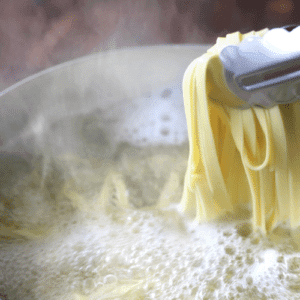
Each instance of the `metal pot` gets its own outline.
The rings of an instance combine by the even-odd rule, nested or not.
[[[159,145],[180,145],[187,142],[187,131],[181,87],[184,71],[192,60],[206,52],[209,46],[192,45],[180,46],[175,45],[132,48],[109,51],[85,57],[59,65],[36,74],[4,90],[0,95],[0,203],[2,216],[10,213],[9,209],[12,204],[5,200],[21,177],[32,172],[35,159],[41,159],[45,166],[44,173],[47,173],[47,162],[65,155],[71,155],[94,162],[112,158],[120,144],[124,142],[139,147],[145,147]],[[43,260],[43,265],[47,265],[46,257],[50,257],[56,250],[48,250],[48,244],[39,239],[23,244],[4,245],[4,238],[1,242],[0,265],[6,266],[1,269],[6,275],[2,276],[0,271],[0,299],[45,299],[39,295],[51,282],[41,284],[34,290],[26,284],[27,280],[37,280],[32,277]],[[40,220],[55,219],[46,205],[41,205],[42,198],[37,194],[29,201],[33,209],[26,205],[26,200],[19,208],[19,214],[41,213]],[[64,232],[62,237],[54,241],[54,247],[72,241],[73,237]],[[0,224],[0,235],[5,236],[6,227]],[[53,288],[53,299],[66,299],[62,296],[58,298]],[[83,230],[82,235],[83,240],[89,236]],[[60,270],[62,266],[53,266],[55,270]],[[48,267],[52,269],[52,262],[50,258]],[[18,236],[18,232],[11,230]],[[102,229],[98,232],[102,234]]]

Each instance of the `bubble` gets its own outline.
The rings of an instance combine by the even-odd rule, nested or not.
[[[288,268],[288,272],[293,273],[300,274],[300,257],[294,257],[290,258],[287,262]]]
[[[228,247],[225,247],[225,253],[229,255],[234,255],[236,251],[234,247],[230,246],[226,246]]]
[[[167,128],[162,128],[160,131],[161,135],[166,136],[168,136],[170,134],[170,130]]]
[[[252,228],[251,224],[247,223],[243,223],[237,226],[236,227],[237,234],[243,237],[247,237],[251,234],[252,230]]]
[[[111,284],[116,282],[117,281],[117,277],[114,275],[110,274],[106,276],[105,275],[103,283],[106,284]]]
[[[92,278],[88,278],[83,281],[83,293],[86,294],[87,294],[91,292],[96,288],[96,284],[94,280]]]
[[[164,113],[161,117],[161,119],[163,122],[167,122],[171,120],[171,117],[169,115],[165,114]]]
[[[161,94],[161,97],[164,98],[170,98],[172,94],[172,90],[168,88],[166,90],[165,88]]]
[[[279,263],[284,263],[284,257],[282,256],[278,256],[277,261]]]

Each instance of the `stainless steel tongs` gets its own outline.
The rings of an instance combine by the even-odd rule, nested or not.
[[[261,38],[254,36],[243,41],[238,45],[231,45],[224,48],[220,54],[220,59],[223,64],[226,82],[231,92],[247,103],[242,109],[257,106],[267,108],[280,104],[287,104],[292,103],[300,99],[300,52],[283,53],[271,53],[261,42]],[[292,31],[296,25],[282,27],[288,31]]]

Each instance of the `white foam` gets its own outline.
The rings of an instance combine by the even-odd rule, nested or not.
[[[270,268],[277,264],[278,251],[276,251],[273,249],[269,249],[261,253],[259,260],[256,261],[254,265],[251,269],[250,273],[256,284],[260,284],[259,283],[262,279],[266,277],[270,271]]]
[[[277,261],[279,251],[272,249],[265,250],[262,241],[258,244],[251,243],[251,238],[242,239],[236,232],[234,225],[201,224],[191,231],[183,229],[178,221],[176,213],[167,217],[152,211],[127,211],[118,222],[112,221],[104,215],[100,215],[97,221],[82,216],[75,225],[70,223],[66,231],[54,239],[47,239],[42,242],[34,242],[13,247],[3,247],[1,258],[2,269],[6,274],[6,279],[0,278],[0,293],[3,292],[1,286],[6,289],[8,299],[36,299],[43,300],[72,299],[73,294],[89,295],[86,299],[99,299],[91,296],[98,289],[109,284],[140,283],[139,287],[124,299],[159,299],[163,300],[180,299],[224,299],[223,296],[231,294],[234,299],[271,299],[275,295],[280,297],[275,299],[294,299],[294,293],[289,287],[289,283],[280,280],[279,275],[283,271],[291,273],[285,265]],[[31,292],[26,294],[27,287]]]
[[[117,140],[124,142],[128,142],[135,146],[171,145],[178,145],[187,141],[187,128],[182,95],[181,81],[179,80],[172,85],[157,90],[152,93],[141,98],[135,99],[132,101],[132,105],[126,107],[124,112],[123,122],[119,124],[120,130],[117,130]]]

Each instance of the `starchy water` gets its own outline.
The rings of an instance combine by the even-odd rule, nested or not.
[[[51,299],[55,300],[64,299],[171,299],[298,299],[300,287],[300,256],[288,230],[281,226],[269,239],[251,231],[250,213],[245,207],[236,215],[227,215],[214,223],[195,225],[190,218],[181,214],[176,208],[181,196],[188,155],[188,145],[144,148],[140,149],[123,143],[117,150],[114,157],[98,164],[72,157],[64,158],[73,164],[74,169],[69,173],[51,163],[43,190],[38,185],[39,164],[16,184],[14,201],[25,201],[23,205],[18,202],[14,206],[5,208],[10,214],[10,223],[2,224],[14,229],[19,234],[2,240],[0,260],[0,291],[1,299]]]

